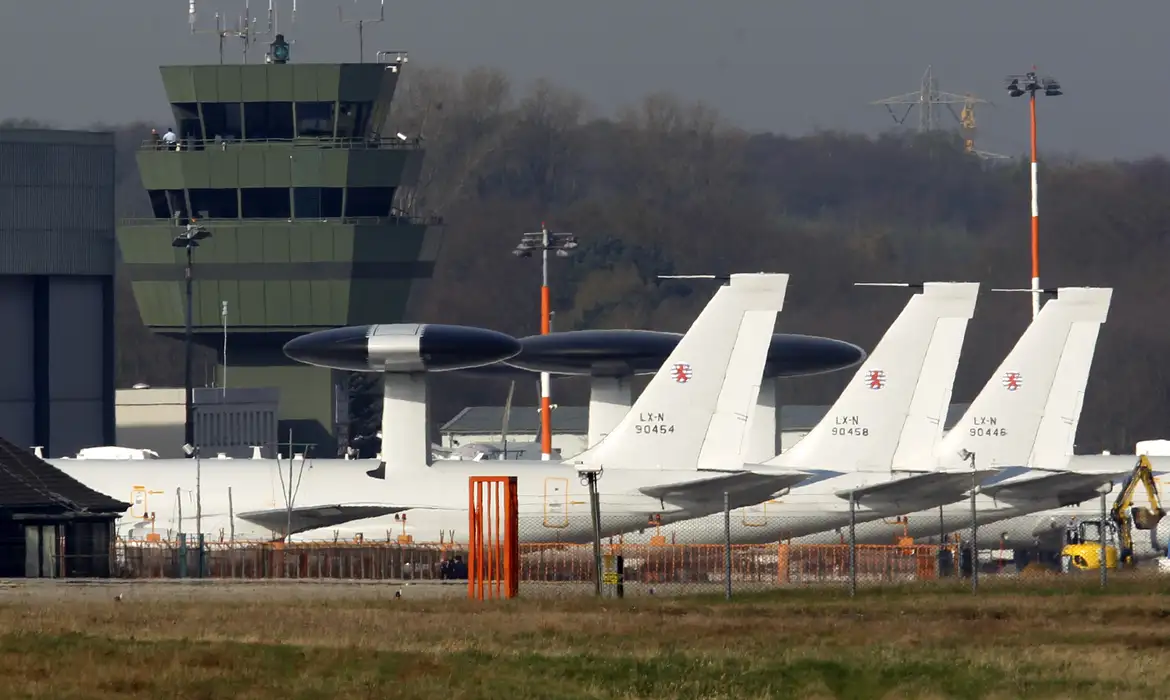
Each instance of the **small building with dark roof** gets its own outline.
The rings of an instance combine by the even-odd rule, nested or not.
[[[109,578],[113,569],[114,523],[131,505],[91,489],[28,451],[0,437],[0,578]]]

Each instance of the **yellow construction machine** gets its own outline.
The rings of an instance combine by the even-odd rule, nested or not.
[[[1165,512],[1161,506],[1157,486],[1149,460],[1142,454],[1133,470],[1127,477],[1110,511],[1107,521],[1103,523],[1095,519],[1081,520],[1070,525],[1066,531],[1065,544],[1061,552],[1062,572],[1098,570],[1101,565],[1101,541],[1105,538],[1105,564],[1107,568],[1130,567],[1134,565],[1133,527],[1142,530],[1155,529]],[[1149,504],[1149,508],[1133,507],[1134,494],[1139,483],[1145,488]]]

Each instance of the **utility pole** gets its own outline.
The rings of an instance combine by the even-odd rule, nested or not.
[[[1018,97],[1029,94],[1031,162],[1031,204],[1032,306],[1033,320],[1038,315],[1040,304],[1038,222],[1038,167],[1037,144],[1036,95],[1038,90],[1047,96],[1058,96],[1063,94],[1061,86],[1056,79],[1050,76],[1038,78],[1035,65],[1033,70],[1021,75],[1011,75],[1007,77],[1007,89],[1011,97]]]
[[[557,257],[568,257],[578,244],[574,234],[561,232],[550,233],[542,221],[541,231],[524,233],[519,244],[513,251],[513,255],[523,258],[531,257],[534,250],[540,250],[542,255],[541,318],[541,335],[548,335],[551,331],[551,309],[548,273],[548,254],[551,249]],[[550,460],[552,449],[550,373],[541,371],[541,430],[542,460]]]

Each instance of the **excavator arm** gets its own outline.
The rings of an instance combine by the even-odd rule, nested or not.
[[[1161,505],[1157,486],[1149,460],[1142,454],[1132,472],[1127,477],[1111,509],[1111,519],[1117,528],[1119,544],[1119,557],[1122,564],[1131,564],[1133,559],[1133,535],[1132,530],[1134,525],[1143,530],[1149,530],[1155,528],[1165,513]],[[1146,509],[1133,507],[1134,494],[1139,483],[1145,488],[1150,507]]]

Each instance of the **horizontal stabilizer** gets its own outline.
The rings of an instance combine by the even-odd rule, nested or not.
[[[862,487],[837,491],[836,496],[848,500],[852,492],[857,503],[874,510],[906,513],[935,507],[959,500],[969,493],[973,482],[977,484],[997,474],[999,469],[983,469],[974,471],[966,470],[924,472]]]
[[[722,510],[724,492],[729,494],[732,509],[765,501],[775,493],[807,481],[815,474],[807,471],[779,470],[773,468],[765,472],[741,471],[706,471],[701,473],[707,476],[694,480],[643,487],[639,489],[641,493],[678,507],[713,511]]]
[[[351,521],[383,516],[419,508],[414,506],[367,503],[351,503],[347,504],[323,504],[294,507],[291,512],[291,535],[319,528],[337,526]],[[240,513],[236,517],[283,535],[290,522],[290,513],[286,507],[273,509]]]
[[[981,489],[982,493],[996,500],[1011,503],[1022,503],[1057,500],[1062,506],[1078,504],[1099,497],[1100,493],[1098,489],[1104,484],[1112,485],[1120,483],[1132,472],[1132,468],[1122,471],[1087,473],[1061,472],[1046,473],[1042,476],[1001,482],[986,486]]]

